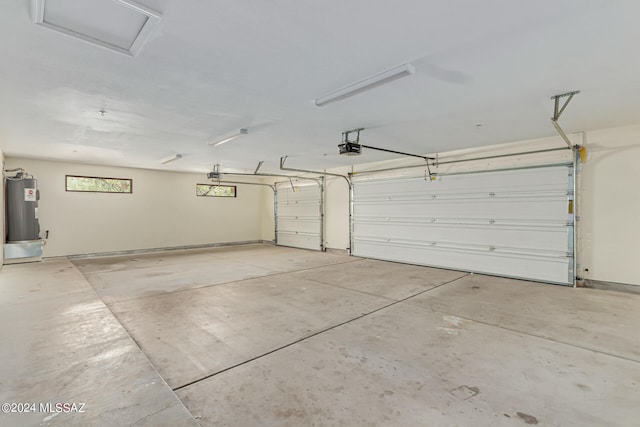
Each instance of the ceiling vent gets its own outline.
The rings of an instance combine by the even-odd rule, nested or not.
[[[132,0],[32,0],[34,22],[48,28],[99,46],[104,47],[131,56],[137,55],[161,18],[161,14],[147,7]]]

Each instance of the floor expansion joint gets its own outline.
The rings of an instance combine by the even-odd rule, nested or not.
[[[173,389],[174,392],[185,388],[216,376],[265,357],[304,341],[332,330],[364,318],[368,316],[421,295],[469,276],[471,273],[465,275],[446,282],[429,289],[424,290],[401,299],[394,301],[350,319],[323,329],[279,347],[264,353],[205,376],[174,388]]]

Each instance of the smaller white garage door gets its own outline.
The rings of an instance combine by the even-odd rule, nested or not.
[[[289,183],[277,184],[277,198],[276,241],[277,245],[316,250],[323,250],[322,221],[322,199],[323,187],[318,183],[297,184],[292,188]]]

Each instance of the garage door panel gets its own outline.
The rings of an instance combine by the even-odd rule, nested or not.
[[[319,204],[311,205],[306,204],[306,205],[301,204],[299,205],[278,205],[278,213],[282,218],[289,217],[312,218],[317,219],[319,216],[320,206]]]
[[[375,201],[358,201],[358,214],[362,217],[392,217],[404,212],[405,216],[408,212],[415,216],[434,218],[441,218],[497,220],[521,219],[538,220],[567,220],[567,189],[562,196],[551,197],[546,199],[538,198],[522,198],[513,200],[499,199],[494,199],[448,202],[431,200],[426,198],[412,202],[401,201],[392,197],[385,199],[381,198]]]
[[[491,181],[491,192],[505,192],[509,193],[526,192],[540,192],[547,193],[556,189],[561,191],[566,189],[566,170],[545,167],[507,171],[483,172],[446,176],[446,186],[436,186],[440,181],[430,181],[423,178],[410,178],[405,180],[403,193],[409,194],[413,193],[420,194],[424,192],[424,184],[430,185],[428,194],[476,194],[487,191],[487,182]],[[396,184],[398,179],[374,179],[368,182],[363,180],[357,183],[365,185],[371,181],[377,184],[368,188],[362,188],[362,195],[378,191],[385,193],[397,190]],[[483,175],[483,179],[479,181],[469,177],[477,177],[479,173]]]
[[[286,185],[280,185],[277,190],[280,192],[279,203],[283,203],[292,202],[292,203],[299,202],[318,203],[318,198],[319,184],[297,185],[293,187]]]
[[[535,277],[534,280],[560,284],[567,284],[565,277],[571,264],[571,259],[559,254],[555,257],[535,255],[530,253],[526,253],[521,255],[515,254],[490,253],[486,251],[478,250],[474,252],[467,247],[458,249],[450,248],[411,247],[406,245],[388,245],[385,260],[459,270],[518,278],[526,278]],[[361,241],[358,245],[358,256],[369,258],[383,259],[380,255],[380,241]]]
[[[482,172],[459,175],[441,176],[435,181],[426,181],[417,177],[356,181],[353,188],[352,253],[359,256],[530,279],[565,284],[573,284],[573,216],[570,210],[570,202],[573,198],[573,167],[567,165],[506,171]]]
[[[293,219],[281,218],[279,222],[279,226],[278,230],[281,232],[288,232],[293,233],[297,232],[311,234],[318,234],[318,223],[317,218],[307,218]]]
[[[570,236],[564,226],[549,227],[483,227],[459,225],[444,226],[421,223],[402,224],[397,222],[391,223],[382,222],[358,222],[354,224],[354,232],[361,238],[380,238],[390,241],[418,239],[425,242],[439,244],[443,243],[483,245],[487,247],[498,247],[502,248],[517,247],[522,249],[545,250],[565,252],[567,247],[567,243]]]
[[[320,244],[320,240],[317,234],[310,234],[299,232],[291,232],[283,231],[278,233],[278,245],[299,248],[315,250],[319,250]]]

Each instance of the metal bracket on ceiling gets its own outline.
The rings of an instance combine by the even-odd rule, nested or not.
[[[347,131],[343,131],[342,133],[343,139],[343,143],[345,142],[359,144],[360,131],[364,130],[364,128],[358,128]],[[353,133],[357,134],[356,135],[356,139],[354,140],[349,140],[349,135]]]
[[[566,134],[560,126],[558,120],[566,108],[569,103],[576,94],[580,93],[580,91],[573,91],[553,96],[551,98],[554,102],[554,114],[551,120],[553,125],[556,129],[559,134],[571,149],[576,149],[580,146],[574,146]],[[560,105],[560,101],[562,98],[566,98],[561,107]]]
[[[572,100],[573,96],[580,93],[580,91],[573,91],[561,94],[552,96],[551,99],[555,101],[554,108],[554,115],[552,120],[557,121],[571,100]],[[560,98],[567,98],[561,108],[560,106]]]
[[[264,161],[259,161],[259,162],[254,172],[254,175],[257,174],[262,165],[263,165]]]
[[[219,167],[220,169],[220,164],[215,164],[213,167],[212,171],[207,174],[207,178],[213,181],[217,179],[219,182],[221,173]]]

